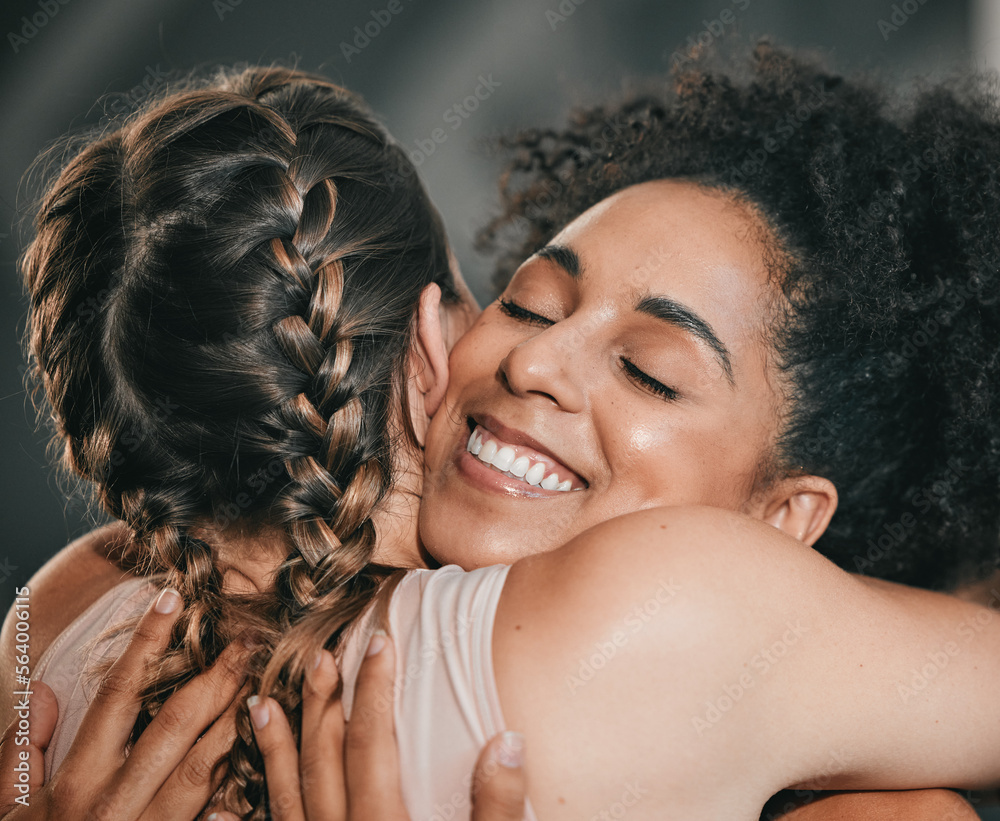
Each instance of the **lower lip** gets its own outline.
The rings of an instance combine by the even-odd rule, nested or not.
[[[537,486],[533,486],[514,478],[504,475],[489,467],[467,450],[463,450],[457,460],[458,471],[468,483],[484,491],[525,498],[551,498],[559,496],[577,495],[564,491],[550,491]]]

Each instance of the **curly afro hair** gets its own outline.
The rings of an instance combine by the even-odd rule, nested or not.
[[[769,263],[785,297],[770,334],[788,389],[787,409],[771,475],[816,474],[834,481],[840,496],[839,509],[816,548],[846,570],[936,589],[986,575],[997,567],[1000,543],[1000,112],[995,78],[976,75],[920,86],[906,96],[871,78],[841,78],[815,59],[761,41],[737,57],[692,53],[665,82],[616,104],[577,111],[564,129],[526,131],[504,141],[511,160],[501,180],[503,213],[480,233],[481,244],[498,254],[496,284],[502,286],[519,263],[585,210],[622,188],[656,179],[681,178],[730,192],[761,212],[779,246]]]

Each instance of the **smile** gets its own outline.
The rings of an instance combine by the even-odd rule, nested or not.
[[[468,441],[466,450],[484,464],[499,473],[532,487],[539,487],[545,490],[566,492],[584,489],[584,484],[574,477],[569,469],[524,446],[506,443],[477,424]]]

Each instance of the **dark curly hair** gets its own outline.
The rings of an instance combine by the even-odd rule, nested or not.
[[[693,53],[673,73],[668,83],[629,96],[624,102],[577,111],[566,128],[526,131],[503,142],[511,161],[500,182],[504,212],[480,234],[481,245],[498,253],[496,284],[502,288],[517,264],[589,207],[630,185],[665,178],[687,179],[727,192],[757,208],[777,241],[768,261],[785,299],[773,322],[771,338],[788,387],[787,410],[770,474],[808,473],[830,478],[840,494],[839,510],[815,547],[843,568],[919,586],[943,587],[987,573],[997,567],[1000,523],[1000,107],[994,78],[974,75],[919,87],[905,98],[873,78],[845,78],[832,73],[818,60],[760,41],[750,50],[733,44],[715,54]]]
[[[133,740],[173,692],[215,661],[224,646],[248,630],[261,646],[248,675],[251,692],[270,693],[296,718],[304,670],[322,646],[334,648],[344,628],[369,604],[389,570],[372,562],[376,538],[372,516],[391,488],[405,442],[394,411],[402,403],[414,313],[423,287],[437,282],[446,301],[457,302],[443,228],[408,160],[357,97],[325,79],[281,67],[232,70],[169,92],[80,145],[43,196],[22,268],[30,300],[28,348],[65,465],[93,487],[105,510],[128,526],[133,537],[120,558],[144,573],[162,573],[185,601],[169,651],[148,677]],[[232,532],[272,535],[289,553],[276,572],[274,591],[246,595],[225,591],[217,540]],[[222,788],[224,805],[259,820],[268,814],[262,764],[243,704]]]

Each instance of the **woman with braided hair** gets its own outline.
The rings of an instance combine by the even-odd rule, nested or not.
[[[444,322],[447,339],[466,327],[478,307],[452,273],[442,226],[404,155],[356,98],[327,80],[279,68],[226,73],[168,96],[117,129],[92,140],[72,158],[41,204],[36,237],[24,258],[24,273],[32,296],[31,347],[66,466],[92,484],[104,509],[129,529],[113,558],[135,576],[121,596],[147,594],[147,577],[179,594],[184,604],[171,647],[145,682],[135,739],[173,691],[210,666],[239,636],[251,636],[257,650],[245,669],[249,688],[288,693],[287,709],[296,708],[304,661],[313,657],[365,608],[388,571],[377,553],[376,532],[392,535],[398,519],[413,519],[421,469],[409,417],[403,375],[423,349],[415,340],[414,310],[424,293],[430,323]],[[244,709],[225,784],[230,806],[263,804],[263,786]],[[425,565],[413,532],[407,546],[396,540],[395,566]],[[86,609],[100,594],[86,586],[75,603]]]
[[[365,588],[370,608],[340,643],[345,710],[367,638],[385,623],[397,648],[397,727],[406,804],[414,815],[461,811],[457,789],[488,729],[511,724],[528,730],[530,796],[540,818],[581,817],[624,802],[645,817],[752,818],[778,788],[822,784],[829,788],[980,786],[997,781],[996,706],[988,691],[1000,667],[993,611],[952,597],[851,577],[803,544],[821,547],[841,493],[847,504],[829,554],[847,567],[879,522],[913,531],[902,515],[951,447],[964,458],[936,494],[926,522],[940,545],[952,528],[966,537],[951,551],[898,547],[886,575],[912,575],[996,559],[997,440],[988,407],[995,387],[997,316],[982,281],[996,271],[997,232],[979,217],[995,199],[997,104],[992,94],[935,88],[901,114],[869,87],[843,81],[808,62],[762,47],[746,80],[700,66],[681,74],[667,94],[621,109],[627,127],[613,147],[587,145],[605,111],[591,112],[565,134],[527,140],[516,170],[528,183],[513,199],[512,215],[529,215],[539,247],[452,353],[447,391],[441,387],[440,347],[423,334],[423,368],[407,388],[431,413],[420,514],[424,544],[437,559],[476,570],[411,571],[375,597],[378,575]],[[343,466],[329,449],[326,373],[343,374],[282,309],[271,343],[320,393],[273,396],[281,412],[240,435],[225,470],[243,470],[243,447],[263,447],[273,426],[295,431],[288,444],[319,443],[321,457],[294,452],[285,483],[263,509],[280,511],[301,577],[320,587],[310,543],[342,548],[308,516],[343,497],[346,484],[326,485],[325,503],[308,482]],[[308,657],[288,639],[334,643],[348,620],[308,587],[286,591],[280,573],[276,590],[297,633],[280,642],[257,690],[287,709]],[[327,264],[300,225],[323,222],[307,208],[315,194],[303,183],[300,212],[283,228],[306,265],[284,244],[231,230],[222,236],[247,252],[267,248],[280,276],[295,284]],[[956,333],[915,357],[900,346],[936,309],[955,272],[979,277],[962,304],[939,315]],[[400,516],[379,531],[379,561],[399,567],[416,563]],[[262,793],[249,748],[231,758],[224,788]],[[205,252],[213,263],[233,260],[204,241],[229,222],[208,224],[196,243],[179,243],[165,259]],[[141,244],[124,258],[157,266],[147,237],[177,224],[161,217],[134,234]],[[242,548],[268,549],[267,522],[250,516],[237,523]],[[219,147],[192,127],[171,151],[172,173],[191,150]],[[190,499],[187,539],[215,545],[197,499]],[[858,198],[891,204],[886,220],[857,221]],[[540,209],[533,184],[554,182],[564,204]],[[154,534],[159,521],[139,517],[119,498],[124,520],[141,534]],[[906,171],[937,144],[941,171]],[[337,542],[355,548],[334,509],[325,513]],[[306,324],[316,340],[333,327],[310,308]],[[207,214],[230,216],[212,196],[194,197]],[[838,439],[812,436],[828,411]],[[267,699],[254,705],[258,725],[277,711]],[[369,418],[364,403],[347,427],[362,431]],[[254,583],[254,563],[240,556],[239,573]],[[340,182],[321,202],[346,203]],[[420,758],[448,744],[449,762]],[[762,169],[751,153],[770,136]],[[238,187],[244,151],[228,166]],[[418,442],[427,418],[410,410]],[[197,313],[187,304],[178,313],[182,329]],[[102,465],[114,460],[101,430]],[[213,440],[200,434],[199,449],[212,456]],[[936,380],[949,386],[945,398],[929,392]],[[250,419],[255,405],[242,403],[238,420]],[[276,170],[267,190],[286,191]],[[344,305],[351,288],[344,254]]]

